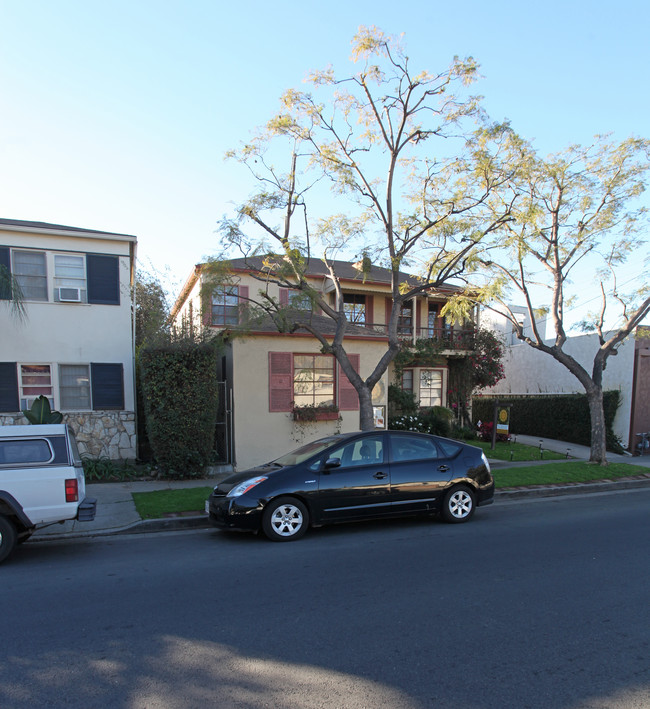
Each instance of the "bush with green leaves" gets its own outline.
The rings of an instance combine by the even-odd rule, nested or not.
[[[499,405],[510,405],[510,433],[521,434],[565,441],[587,446],[591,444],[591,422],[587,398],[585,394],[564,394],[560,395],[527,395],[523,396],[501,395],[498,398]],[[620,404],[620,392],[616,390],[604,391],[604,407],[608,449],[614,452],[623,452],[620,443],[613,431],[613,424],[616,412]],[[472,415],[475,425],[479,420],[486,422],[493,420],[496,397],[475,396],[472,405]]]
[[[401,387],[391,384],[388,388],[388,414],[389,418],[394,418],[405,415],[413,415],[418,413],[419,409],[419,405],[416,396],[412,391],[403,389]]]
[[[120,482],[137,479],[147,475],[150,471],[148,466],[138,468],[132,463],[128,461],[121,461],[113,460],[105,456],[97,458],[93,458],[89,456],[82,456],[82,460],[85,476],[87,482]]]
[[[453,412],[444,407],[437,406],[433,407],[420,409],[417,413],[411,414],[406,414],[394,417],[389,417],[389,429],[396,430],[401,430],[414,431],[449,437],[452,429],[451,419],[453,418]]]
[[[196,343],[184,343],[155,348],[145,348],[140,354],[140,362],[148,435],[153,454],[163,476],[182,478],[199,476],[213,455],[216,425],[218,388],[217,364],[220,351],[217,342]]]
[[[40,395],[32,403],[31,409],[27,410],[22,410],[23,414],[32,425],[52,424],[57,424],[63,422],[63,417],[61,413],[57,411],[51,410],[49,401],[45,396]]]

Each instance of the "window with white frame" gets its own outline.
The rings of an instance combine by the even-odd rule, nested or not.
[[[413,391],[413,369],[405,369],[402,373],[402,389],[408,391]]]
[[[419,391],[420,407],[442,406],[442,374],[441,370],[429,369],[422,369],[420,372],[420,386]]]
[[[294,404],[298,406],[313,406],[335,404],[335,392],[334,388],[335,382],[334,366],[335,360],[331,355],[310,354],[300,355],[296,354],[293,358]]]
[[[91,399],[90,376],[89,365],[78,364],[76,365],[62,365],[59,365],[59,380],[60,408],[64,410],[91,410]]]
[[[239,288],[236,286],[217,286],[213,292],[212,297],[211,325],[237,325],[239,322]]]
[[[54,254],[54,301],[59,302],[86,302],[86,272],[85,257],[82,255],[66,254]]]
[[[47,278],[46,259],[45,252],[37,251],[31,251],[13,250],[12,255],[12,273],[20,287],[24,299],[28,301],[48,301],[47,286]]]
[[[29,409],[36,398],[42,395],[48,397],[51,407],[54,407],[52,379],[50,365],[42,364],[20,364],[20,399],[21,409]]]

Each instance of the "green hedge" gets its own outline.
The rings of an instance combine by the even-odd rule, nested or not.
[[[590,446],[591,442],[591,425],[589,408],[586,394],[567,394],[565,395],[541,395],[519,396],[499,395],[498,400],[500,405],[510,405],[510,433],[554,439]],[[613,423],[616,412],[620,404],[620,391],[610,390],[603,393],[608,449],[615,450],[621,447],[613,431]],[[495,397],[475,396],[472,400],[472,419],[475,426],[478,421],[489,422],[493,420]]]
[[[154,456],[162,474],[177,477],[188,477],[200,473],[210,461],[214,447],[217,410],[218,385],[217,367],[218,347],[212,343],[146,349],[139,355],[148,434]]]

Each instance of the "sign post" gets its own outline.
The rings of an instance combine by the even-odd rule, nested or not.
[[[500,405],[497,399],[494,406],[492,441],[491,449],[495,450],[497,435],[502,435],[509,436],[510,409],[510,405]]]

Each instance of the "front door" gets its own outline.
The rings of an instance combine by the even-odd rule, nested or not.
[[[320,473],[318,501],[319,515],[323,521],[350,520],[390,513],[390,478],[387,460],[385,453],[384,434],[380,433],[347,442],[328,453],[328,459],[340,461],[340,465],[333,467],[323,467]]]

